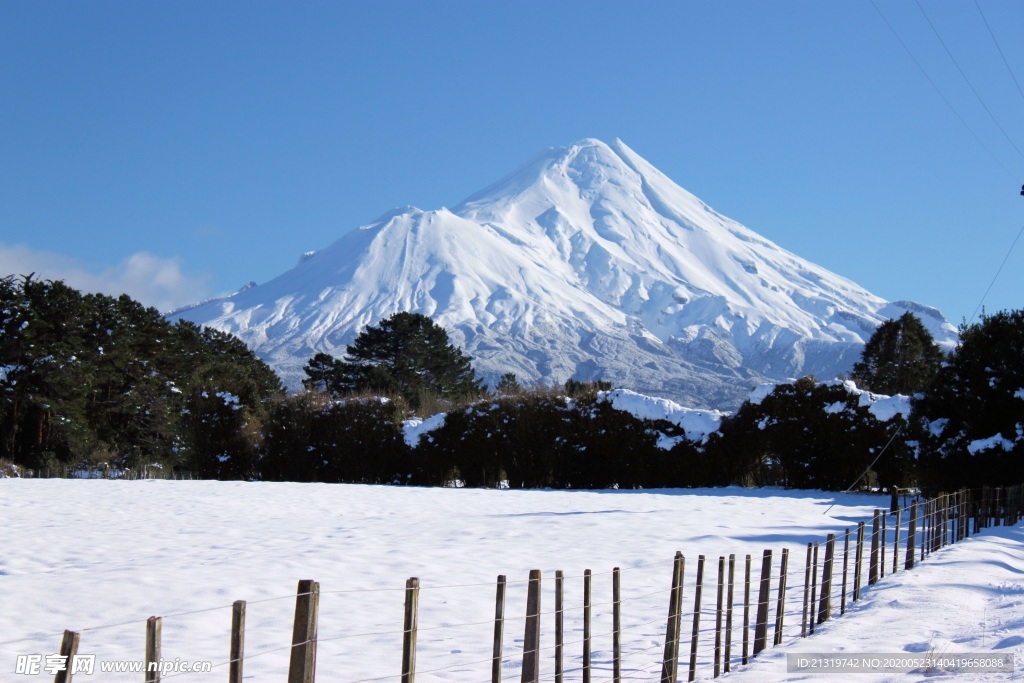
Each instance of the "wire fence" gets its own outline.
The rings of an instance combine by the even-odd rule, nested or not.
[[[569,575],[534,570],[527,579],[510,581],[500,575],[494,583],[430,585],[411,577],[404,588],[374,590],[388,606],[374,610],[379,614],[405,613],[403,624],[380,624],[379,615],[345,613],[344,597],[364,590],[321,590],[317,581],[301,580],[295,593],[167,614],[145,620],[145,658],[137,664],[146,681],[227,679],[232,683],[241,683],[246,665],[272,658],[287,659],[288,683],[313,683],[318,662],[327,679],[355,682],[428,680],[496,683],[502,680],[541,681],[677,681],[716,678],[747,662],[765,649],[811,636],[822,623],[841,615],[862,598],[863,590],[891,574],[910,570],[937,551],[994,525],[1015,525],[1024,513],[1022,485],[1012,487],[965,490],[874,511],[872,517],[797,548],[765,549],[759,554],[687,557],[678,551],[670,564]],[[67,683],[77,674],[92,674],[107,633],[123,639],[127,630],[139,633],[143,621],[127,621],[0,642],[0,649],[61,645],[54,655],[18,655],[17,673],[49,677]],[[210,617],[215,612],[231,628],[218,649],[228,655],[188,661],[166,656],[193,619]],[[452,603],[469,592],[476,597],[494,591],[494,614],[454,623],[446,618]],[[365,651],[394,651],[401,669],[381,662],[360,673],[348,665]],[[290,642],[281,617],[282,606],[273,604],[295,600]],[[417,649],[427,640],[430,660],[417,662]],[[246,618],[270,606],[264,614],[246,630]],[[84,637],[91,653],[84,661],[77,651]],[[319,619],[322,599],[334,615]],[[264,635],[246,643],[255,623]],[[526,606],[507,612],[506,605]],[[365,627],[354,633],[351,622]]]

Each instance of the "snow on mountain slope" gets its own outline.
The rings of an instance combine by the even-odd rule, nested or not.
[[[618,386],[701,406],[730,407],[737,405],[755,383],[812,373],[823,379],[850,369],[865,341],[881,322],[913,309],[941,343],[951,344],[957,331],[934,309],[909,302],[888,303],[848,280],[804,260],[716,212],[677,185],[617,139],[612,145],[588,138],[568,148],[547,150],[517,171],[450,210],[399,209],[345,235],[324,250],[305,255],[296,267],[265,284],[171,314],[237,334],[278,370],[289,384],[298,385],[305,362],[317,351],[341,356],[359,331],[400,310],[424,313],[446,328],[454,341],[473,357],[477,371],[492,380],[507,371],[527,382],[561,383],[568,379],[608,378]]]

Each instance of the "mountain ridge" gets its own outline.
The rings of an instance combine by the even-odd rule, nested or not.
[[[474,357],[474,366],[492,383],[504,372],[515,372],[522,382],[561,383],[568,379],[607,379],[619,386],[701,407],[735,407],[755,383],[809,374],[828,379],[851,368],[867,338],[880,323],[907,310],[926,311],[925,322],[938,341],[950,346],[957,332],[935,309],[911,302],[887,302],[848,280],[805,260],[718,212],[679,186],[618,139],[609,145],[589,137],[566,148],[548,148],[512,173],[448,209],[424,210],[409,206],[389,211],[373,222],[346,233],[326,248],[304,255],[294,268],[262,285],[170,314],[237,334],[296,387],[304,364],[317,351],[341,355],[361,329],[401,310],[424,313],[446,328],[453,341]]]

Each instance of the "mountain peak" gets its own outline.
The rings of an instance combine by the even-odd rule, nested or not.
[[[569,379],[609,379],[617,386],[701,406],[726,408],[738,405],[754,383],[811,374],[824,378],[849,370],[870,334],[885,320],[920,305],[909,302],[888,303],[850,281],[802,259],[718,213],[679,186],[617,138],[611,145],[589,137],[568,147],[547,149],[518,169],[449,210],[397,209],[350,233],[265,285],[178,314],[237,334],[277,368],[291,385],[298,385],[304,363],[317,352],[340,354],[361,330],[401,310],[432,316],[475,361],[475,367],[490,381],[512,371],[523,381],[560,384]],[[928,325],[940,343],[955,339],[956,329],[929,308]]]

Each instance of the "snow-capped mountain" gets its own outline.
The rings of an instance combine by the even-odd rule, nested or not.
[[[610,379],[615,385],[700,406],[735,407],[757,382],[812,374],[824,380],[851,369],[864,343],[881,322],[911,309],[942,343],[952,343],[957,332],[936,309],[908,302],[887,303],[854,283],[794,255],[712,209],[680,187],[617,139],[612,145],[588,138],[568,148],[548,149],[519,170],[449,210],[397,209],[347,234],[325,249],[305,254],[294,268],[269,282],[171,314],[237,334],[295,387],[303,376],[302,367],[317,351],[342,356],[358,332],[400,310],[424,313],[446,328],[453,342],[472,356],[478,372],[492,381],[505,372],[514,372],[522,382],[561,383],[568,379]]]

